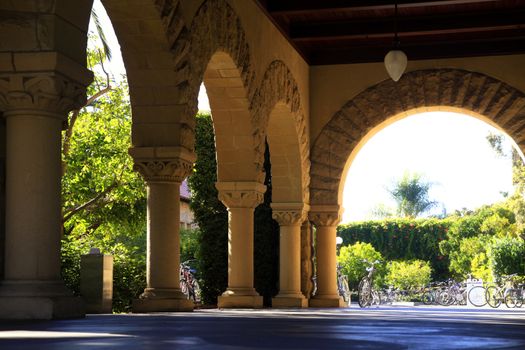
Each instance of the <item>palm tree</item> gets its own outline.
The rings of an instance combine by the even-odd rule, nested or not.
[[[421,174],[405,172],[402,178],[395,183],[392,189],[388,190],[397,204],[397,210],[399,215],[404,217],[415,218],[421,214],[429,210],[435,206],[438,203],[430,200],[428,192],[432,185],[432,183],[423,180]]]

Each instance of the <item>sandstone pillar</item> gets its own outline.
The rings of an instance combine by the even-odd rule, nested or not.
[[[81,317],[85,314],[82,299],[74,297],[61,280],[60,271],[61,211],[61,131],[70,110],[81,107],[85,98],[85,86],[55,72],[51,72],[28,74],[14,74],[0,78],[0,108],[6,121],[6,220],[5,255],[5,280],[0,283],[0,318],[20,318],[41,319]],[[85,75],[85,82],[89,80],[89,74]]]
[[[147,287],[138,299],[133,301],[133,312],[186,311],[192,311],[194,306],[193,301],[187,299],[180,288],[180,184],[190,172],[195,158],[193,154],[180,147],[144,147],[130,149],[130,153],[134,159],[135,164],[134,168],[143,176],[147,185]]]
[[[313,288],[314,287],[312,278],[314,274],[313,245],[313,240],[312,229],[310,221],[306,219],[303,223],[301,227],[301,290],[304,296],[308,299],[312,296]]]
[[[257,182],[217,182],[216,186],[219,192],[219,198],[228,209],[229,216],[228,249],[228,288],[218,299],[218,308],[262,308],[264,299],[254,290],[254,261],[253,257],[254,245],[254,210],[256,206],[263,202],[266,186]]]
[[[280,224],[280,239],[279,292],[276,297],[272,299],[272,306],[277,308],[280,307],[307,307],[308,303],[301,291],[301,225],[306,218],[308,206],[301,203],[274,203],[272,206],[272,217]]]
[[[315,296],[310,299],[310,307],[340,307],[346,305],[338,293],[337,284],[336,236],[337,225],[340,220],[339,206],[325,207],[314,207],[310,212],[309,217],[316,227],[316,247],[317,269],[317,291]]]

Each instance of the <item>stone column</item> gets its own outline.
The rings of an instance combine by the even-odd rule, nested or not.
[[[254,245],[254,209],[263,202],[266,186],[257,182],[219,182],[215,184],[219,192],[219,198],[228,209],[229,216],[228,249],[228,288],[218,299],[218,308],[262,308],[264,299],[254,290],[254,261],[253,257]]]
[[[309,217],[316,227],[316,247],[317,269],[317,294],[310,299],[310,307],[341,307],[346,305],[338,293],[337,284],[336,238],[336,232],[337,226],[340,221],[339,206],[326,206],[324,207],[313,207],[309,214]]]
[[[194,306],[193,301],[187,299],[180,288],[180,183],[190,174],[195,158],[194,154],[181,147],[142,147],[140,148],[131,148],[129,152],[134,159],[135,164],[134,168],[143,176],[147,185],[147,286],[139,299],[133,301],[133,312],[186,311],[192,311]]]
[[[54,72],[35,74],[15,74],[5,77],[0,77],[0,108],[6,121],[6,201],[5,280],[0,283],[0,318],[23,318],[42,319],[80,317],[84,315],[84,308],[81,299],[74,297],[61,280],[60,269],[61,209],[61,131],[70,110],[81,107],[85,100],[85,86]]]
[[[314,272],[313,245],[313,238],[311,224],[309,220],[306,220],[301,227],[301,290],[304,296],[309,300],[313,291],[313,283],[312,279]]]
[[[307,307],[308,303],[301,291],[301,225],[306,218],[307,214],[308,206],[301,203],[272,203],[272,217],[280,224],[280,239],[279,292],[277,296],[272,299],[272,306],[276,308],[283,307]]]

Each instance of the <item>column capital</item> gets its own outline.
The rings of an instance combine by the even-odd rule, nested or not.
[[[339,205],[334,205],[328,206],[313,206],[312,207],[309,213],[309,219],[313,222],[315,226],[319,227],[320,226],[337,226],[341,219],[341,211]]]
[[[134,170],[140,173],[146,182],[175,182],[180,183],[191,173],[194,161],[196,160],[196,155],[181,147],[134,147],[129,149],[129,154],[134,158]]]
[[[306,220],[309,208],[308,204],[298,203],[271,203],[272,211],[272,218],[278,222],[280,226],[287,226],[300,225]]]
[[[266,186],[258,182],[217,182],[216,187],[219,193],[218,196],[222,203],[228,208],[254,208],[264,201],[264,194],[266,190]]]
[[[23,73],[13,73],[5,75],[0,75],[0,110],[5,111],[4,115],[8,116],[12,116],[20,114],[27,114],[28,111],[37,111],[41,114],[65,120],[69,111],[83,107],[86,100],[86,84],[75,81],[59,73],[53,72],[25,72]]]

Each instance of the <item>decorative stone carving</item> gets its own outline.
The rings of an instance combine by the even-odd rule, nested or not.
[[[191,172],[196,156],[183,147],[137,147],[128,149],[129,154],[134,158],[134,170],[140,173],[143,178],[148,182],[176,182],[181,183]]]
[[[264,201],[264,194],[266,190],[266,187],[260,183],[252,182],[219,182],[215,184],[218,191],[218,199],[228,208],[255,208]]]
[[[337,212],[310,212],[309,215],[309,219],[313,222],[316,227],[323,226],[337,226],[341,219],[341,215]]]
[[[86,88],[61,75],[49,73],[45,74],[37,74],[29,75],[25,73],[23,74],[13,74],[4,77],[0,77],[0,110],[6,111],[9,115],[13,115],[18,110],[38,110],[50,114],[55,117],[65,119],[68,112],[74,109],[79,108],[85,103],[86,97]]]
[[[193,164],[185,159],[161,160],[157,160],[153,159],[148,161],[135,161],[133,169],[141,174],[142,177],[148,182],[176,182],[180,183],[191,173]]]
[[[331,119],[324,127],[312,148],[311,157],[311,204],[317,205],[338,203],[339,192],[342,188],[341,179],[346,163],[352,152],[361,140],[374,128],[397,114],[425,107],[451,107],[472,111],[488,118],[501,127],[520,145],[525,139],[525,126],[520,124],[525,114],[525,93],[496,79],[480,73],[456,69],[431,69],[406,73],[397,83],[389,79],[365,90],[348,101]]]
[[[301,225],[306,218],[308,212],[300,210],[272,210],[272,218],[278,222],[280,226],[288,226]]]

